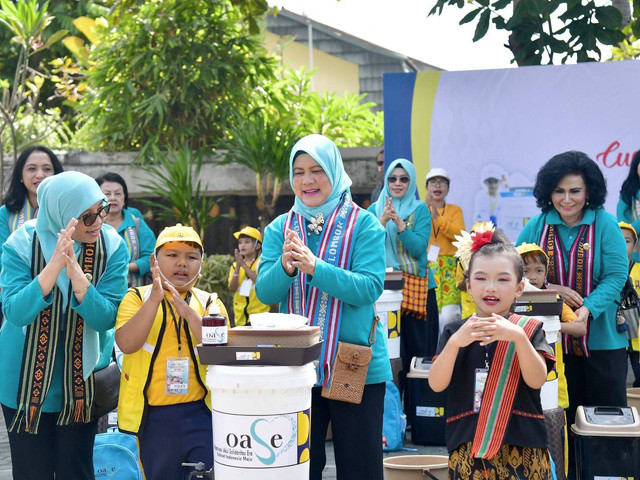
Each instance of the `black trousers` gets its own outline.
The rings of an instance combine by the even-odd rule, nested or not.
[[[567,424],[570,435],[569,442],[569,479],[575,479],[575,456],[574,441],[571,431],[571,426],[575,421],[577,406],[626,406],[626,395],[627,353],[626,348],[613,350],[598,350],[590,352],[591,356],[587,357],[572,355],[565,355],[564,360],[569,400],[570,404],[567,410]]]
[[[384,407],[385,383],[365,385],[362,402],[358,405],[324,398],[320,395],[321,387],[312,388],[310,475],[310,480],[321,480],[323,470],[326,464],[325,443],[329,421],[331,421],[337,474],[337,480],[383,480],[382,428]]]
[[[14,480],[50,480],[57,479],[94,480],[93,453],[94,440],[96,432],[97,420],[84,424],[75,424],[64,426],[56,426],[59,413],[42,413],[40,420],[37,434],[8,432]],[[16,410],[2,405],[6,427],[10,426]]]
[[[400,327],[400,355],[402,363],[402,371],[400,374],[400,389],[401,395],[404,391],[406,386],[406,376],[410,369],[410,364],[413,357],[426,357],[430,358],[434,356],[437,349],[439,333],[439,318],[435,288],[428,290],[427,301],[427,319],[425,320],[414,316],[408,313],[402,313]]]

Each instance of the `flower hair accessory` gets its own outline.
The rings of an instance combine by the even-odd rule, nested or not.
[[[481,222],[474,225],[472,232],[472,234],[462,230],[461,235],[456,235],[455,237],[457,241],[452,243],[457,249],[455,255],[463,264],[465,268],[467,267],[472,254],[485,245],[491,243],[495,227],[492,222]]]
[[[315,217],[311,217],[309,222],[307,226],[310,232],[314,232],[314,233],[318,234],[322,231],[324,223],[325,223],[323,214],[320,211]]]

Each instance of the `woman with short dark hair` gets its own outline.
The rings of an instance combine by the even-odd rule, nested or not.
[[[626,222],[632,225],[637,234],[640,234],[640,149],[633,157],[630,165],[628,174],[622,185],[620,192],[620,198],[617,205],[617,216],[618,220]],[[638,250],[633,250],[632,259],[636,262],[640,261]]]
[[[616,328],[616,302],[628,276],[628,265],[624,238],[614,216],[604,211],[603,206],[606,195],[606,182],[596,163],[583,152],[570,151],[554,156],[539,171],[533,192],[542,213],[531,218],[518,237],[517,246],[524,242],[538,244],[549,257],[548,279],[550,288],[558,291],[568,305],[574,309],[578,320],[587,324],[587,334],[580,338],[563,335],[563,348],[569,399],[567,418],[569,426],[574,422],[577,405],[626,406],[626,347],[628,343],[626,334]],[[572,462],[570,447],[570,467]]]
[[[107,198],[111,209],[105,220],[106,224],[114,228],[124,240],[131,255],[129,266],[128,285],[134,287],[151,283],[150,274],[150,257],[154,250],[156,240],[155,236],[144,220],[142,213],[138,210],[129,206],[128,187],[123,177],[116,173],[108,172],[96,178],[96,181]]]

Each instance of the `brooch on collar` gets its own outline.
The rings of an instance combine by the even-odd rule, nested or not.
[[[315,217],[311,217],[307,226],[309,231],[318,234],[321,232],[324,224],[324,218],[322,213],[318,213]]]

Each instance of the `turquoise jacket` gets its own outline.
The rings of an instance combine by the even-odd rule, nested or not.
[[[316,262],[315,274],[308,278],[308,284],[342,301],[343,311],[338,340],[363,345],[367,345],[373,319],[375,315],[374,304],[382,293],[384,284],[385,264],[384,231],[376,217],[365,210],[361,210],[357,219],[355,240],[353,246],[351,270],[344,270],[328,264],[319,258]],[[286,214],[278,216],[267,228],[264,237],[263,249],[255,290],[260,301],[266,304],[279,304],[279,312],[288,313],[287,294],[294,277],[289,277],[282,266],[281,257],[284,240],[284,225]],[[369,367],[366,383],[373,384],[387,381],[392,379],[386,341],[386,333],[382,324],[378,322],[372,360]],[[311,233],[308,240],[310,249],[317,254],[320,235]]]
[[[638,235],[640,235],[640,220],[635,213],[634,207],[626,203],[621,197],[617,205],[616,214],[618,220],[626,222],[632,225]],[[632,259],[636,262],[640,261],[639,255],[636,249],[632,254]],[[636,193],[636,198],[640,198],[640,192]]]
[[[0,261],[1,259],[2,251],[2,247],[13,231],[9,225],[11,213],[12,213],[5,204],[0,207]],[[30,210],[26,216],[25,221],[36,217],[33,217],[35,209],[29,205],[29,210]],[[28,201],[24,202],[28,204]]]
[[[572,245],[582,225],[596,223],[595,233],[593,278],[594,288],[589,296],[584,299],[584,304],[594,317],[590,324],[589,341],[588,347],[592,350],[610,350],[628,347],[628,341],[625,332],[616,332],[616,322],[617,302],[628,275],[628,263],[624,238],[614,216],[601,209],[595,210],[587,209],[581,222],[570,228],[563,222],[555,209],[535,216],[525,226],[518,237],[516,245],[526,242],[540,245],[540,240],[545,224],[556,225],[562,241],[566,248]],[[568,264],[568,260],[565,256],[565,268]]]
[[[128,238],[125,230],[130,227],[134,229],[138,235],[139,247],[139,257],[134,260],[140,271],[134,275],[141,277],[150,272],[150,255],[154,252],[155,246],[156,238],[153,232],[146,223],[141,212],[133,207],[123,209],[124,220],[117,230],[118,234],[122,237],[130,251],[131,249],[128,243]],[[136,231],[136,226],[134,217],[138,218],[139,227]]]
[[[398,234],[398,237],[411,256],[415,259],[419,267],[419,276],[424,277],[428,274],[429,281],[428,286],[429,290],[437,286],[433,273],[429,267],[427,257],[427,247],[429,243],[431,233],[432,219],[426,204],[422,203],[415,209],[415,223],[408,226],[403,232]],[[368,210],[375,215],[375,203],[369,206]]]
[[[0,403],[13,408],[17,408],[17,394],[20,380],[26,327],[35,320],[40,311],[53,303],[53,292],[43,299],[37,278],[31,279],[31,253],[27,256],[14,246],[14,242],[32,242],[35,222],[31,220],[11,235],[4,246],[1,278],[4,321],[0,334]],[[126,292],[126,276],[130,255],[124,242],[110,226],[103,225],[102,229],[107,253],[107,263],[104,272],[98,281],[97,288],[91,285],[81,304],[72,293],[69,305],[85,320],[87,325],[98,332],[100,344],[100,358],[95,370],[103,369],[109,362],[113,346],[113,333],[118,305]],[[59,412],[62,408],[62,380],[63,348],[59,348],[50,389],[43,403],[43,412]]]

